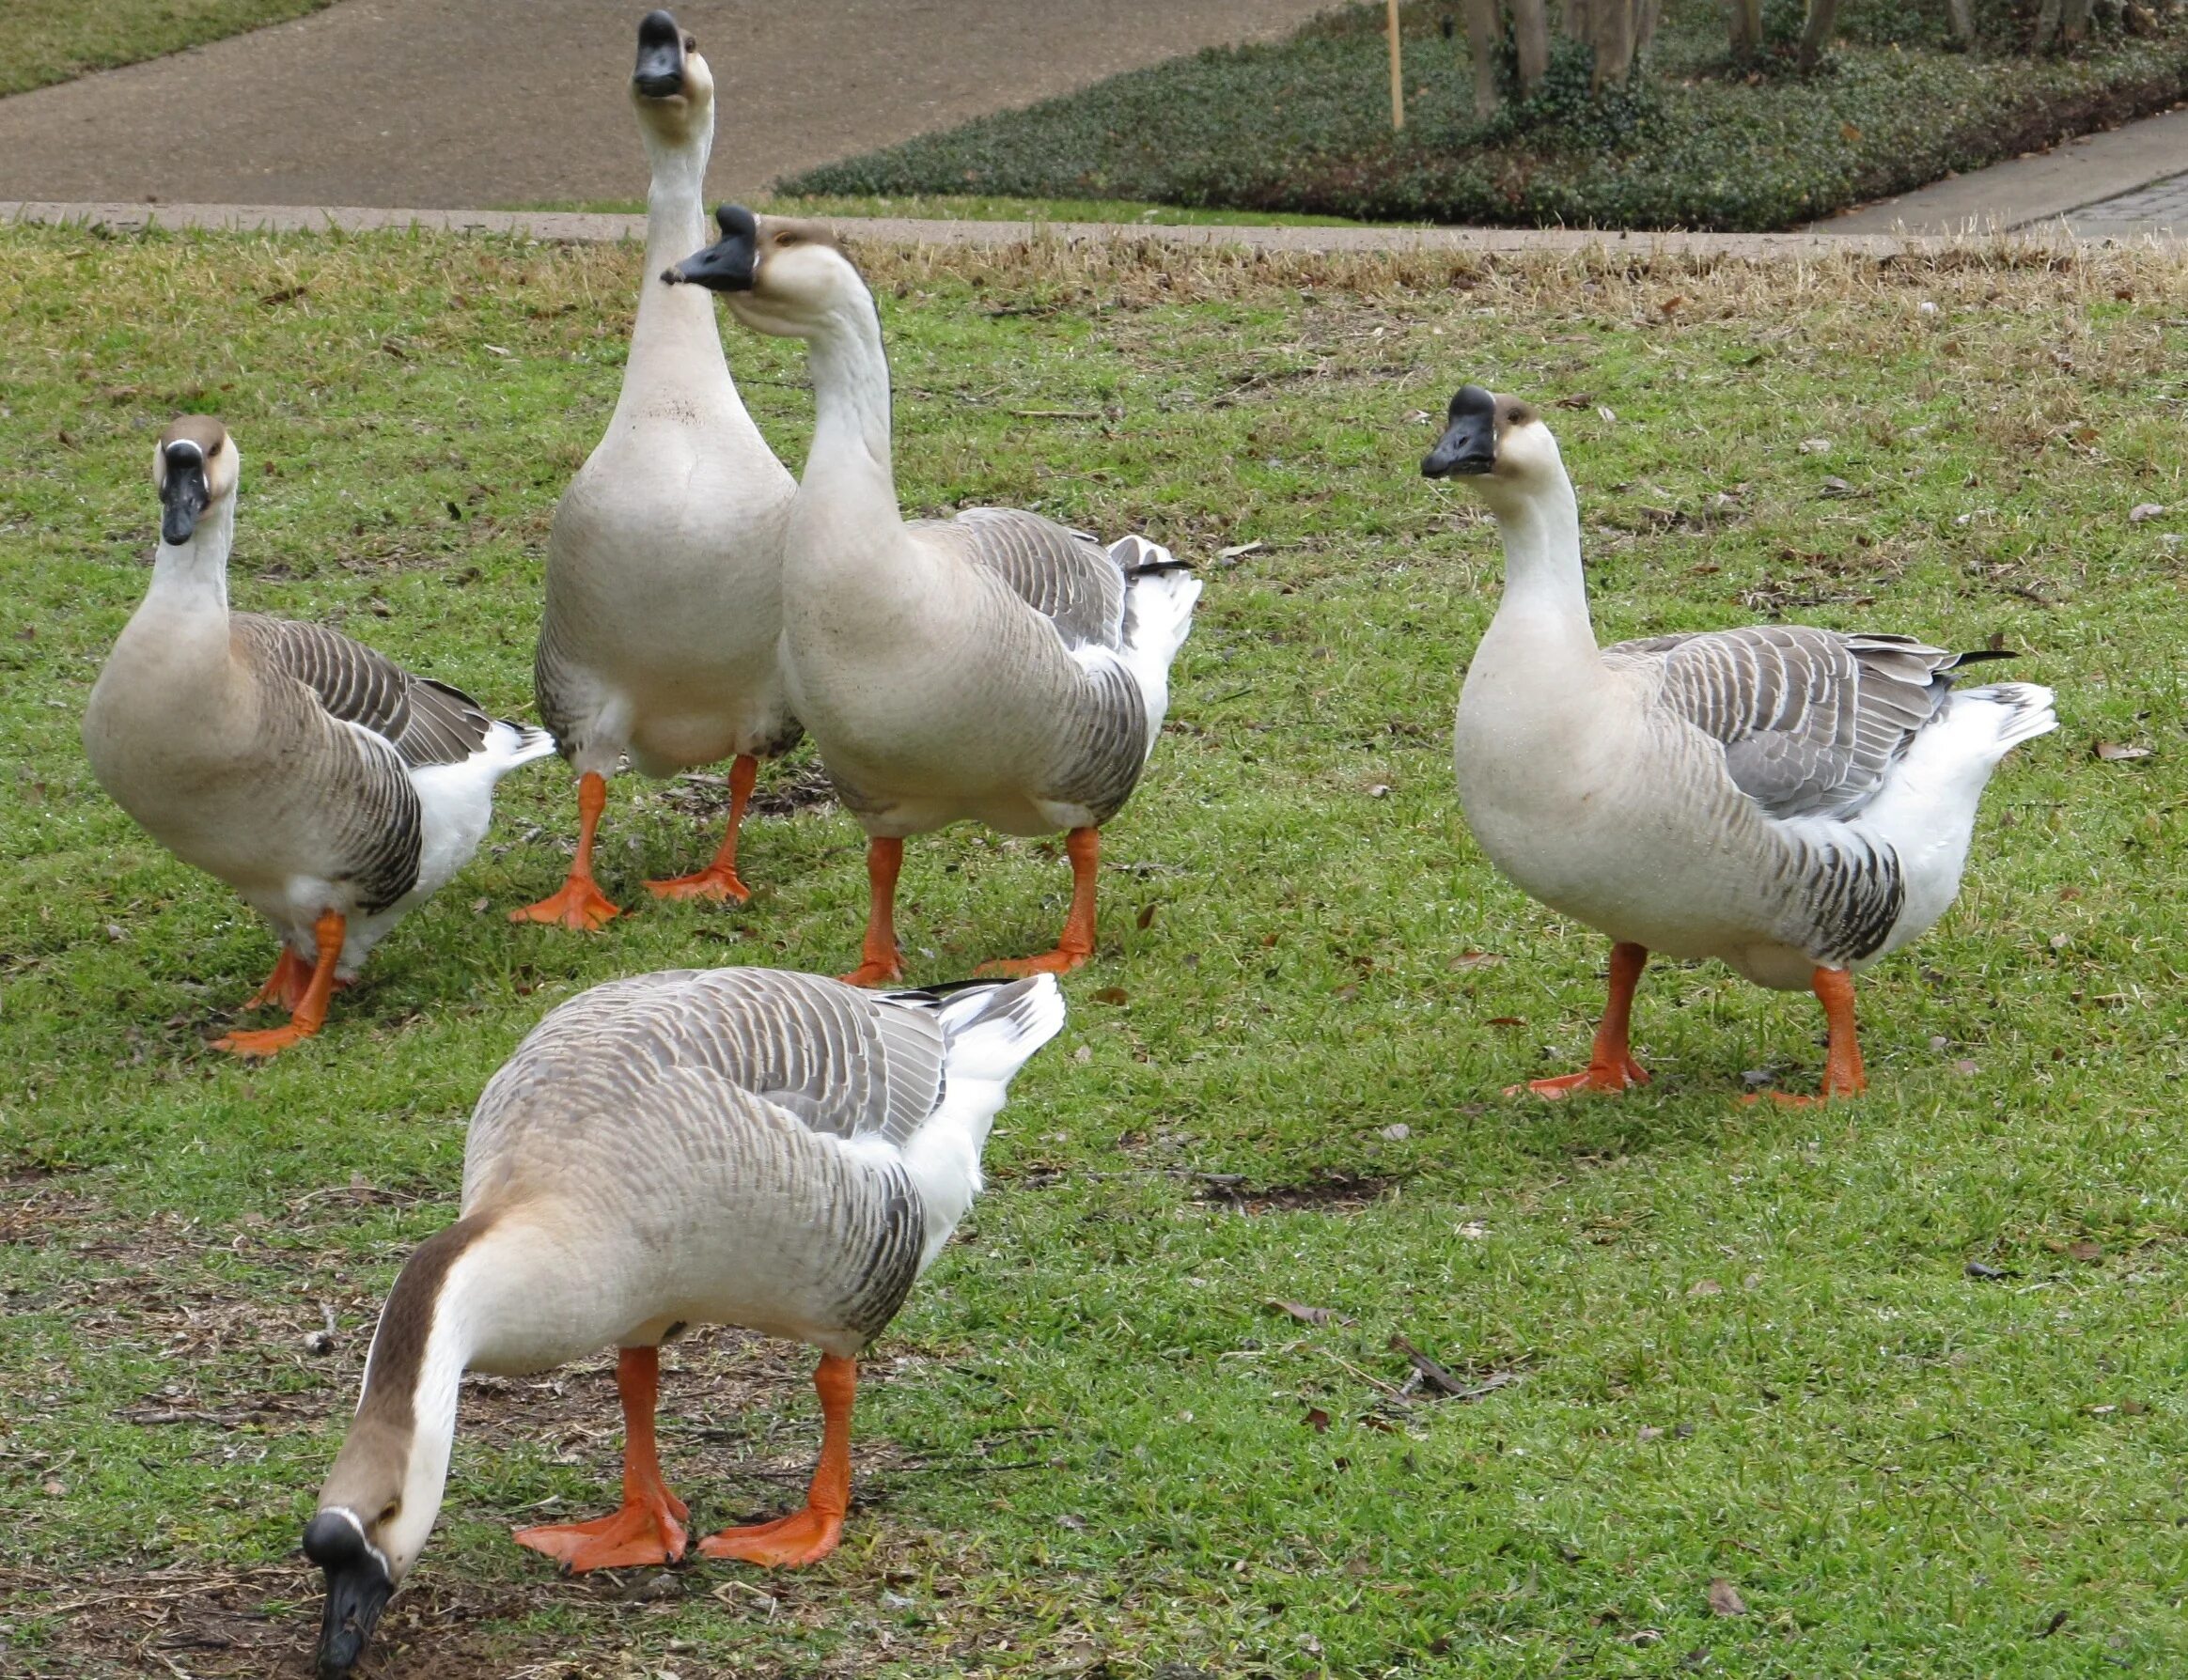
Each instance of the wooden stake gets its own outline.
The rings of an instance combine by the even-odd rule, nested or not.
[[[1404,124],[1404,105],[1402,77],[1399,0],[1386,0],[1386,21],[1389,47],[1390,90],[1393,131],[1402,131]]]

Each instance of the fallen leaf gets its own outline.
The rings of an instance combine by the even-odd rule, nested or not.
[[[1381,1128],[1379,1135],[1385,1140],[1396,1142],[1404,1141],[1411,1136],[1410,1127],[1403,1123],[1395,1123]]]
[[[1271,1309],[1287,1314],[1304,1323],[1314,1326],[1321,1326],[1329,1323],[1336,1316],[1332,1309],[1304,1304],[1299,1302],[1272,1299],[1264,1303]]]
[[[1823,453],[1831,448],[1831,439],[1819,436],[1803,440],[1798,446],[1799,451],[1804,454]]]
[[[1643,1425],[1637,1433],[1637,1439],[1644,1443],[1652,1441],[1664,1436],[1666,1432],[1663,1427],[1651,1425]]]
[[[2097,739],[2091,744],[2094,756],[2102,761],[2111,762],[2131,761],[2151,756],[2153,750],[2144,746]]]
[[[1091,994],[1094,1001],[1119,1006],[1127,1004],[1129,1001],[1129,994],[1124,988],[1112,986],[1098,989]]]
[[[1375,784],[1368,786],[1366,790],[1368,797],[1375,799],[1381,799],[1385,797],[1392,791],[1389,784]]]
[[[2086,1264],[2095,1264],[2102,1259],[2103,1252],[2100,1244],[2088,1239],[2080,1239],[2069,1244],[2066,1251],[2070,1257],[2078,1262]]]
[[[2132,523],[2140,523],[2163,515],[2167,511],[2164,505],[2147,503],[2138,505],[2132,508],[2129,517]]]
[[[1466,951],[1453,958],[1448,966],[1455,971],[1464,971],[1497,966],[1506,960],[1502,955],[1474,951]]]
[[[1080,1044],[1071,1053],[1071,1059],[1076,1063],[1084,1064],[1090,1061],[1092,1057],[1091,1045]]]
[[[1707,1600],[1711,1615],[1723,1617],[1745,1615],[1747,1608],[1741,1594],[1729,1580],[1722,1577],[1711,1579],[1707,1590]]]
[[[1660,311],[1667,316],[1679,310],[1686,302],[1683,296],[1676,295],[1659,304]]]
[[[1964,1077],[1974,1077],[1979,1070],[1978,1065],[1974,1059],[1955,1059],[1951,1066],[1954,1071]]]
[[[2007,651],[2007,638],[2003,632],[1993,632],[1987,638],[1986,650],[1993,652],[2000,652]]]
[[[2002,1280],[2009,1276],[2008,1272],[1977,1261],[1969,1261],[1964,1268],[1965,1276],[1979,1281],[1992,1281]]]
[[[1723,1293],[1723,1285],[1714,1279],[1703,1278],[1692,1285],[1686,1293],[1689,1298],[1715,1296]]]
[[[41,1490],[47,1497],[62,1497],[68,1492],[66,1485],[58,1479],[48,1479],[41,1484]]]
[[[1329,1413],[1321,1408],[1310,1408],[1303,1420],[1304,1423],[1312,1428],[1319,1434],[1325,1433],[1329,1430],[1331,1421]]]
[[[1489,1018],[1485,1024],[1495,1027],[1510,1028],[1527,1025],[1525,1018],[1509,1016]]]
[[[1850,144],[1857,143],[1863,138],[1862,130],[1851,122],[1844,122],[1841,126],[1840,132],[1842,140]]]
[[[1136,927],[1141,930],[1146,930],[1150,926],[1156,916],[1159,901],[1153,901],[1142,907],[1135,919]]]
[[[1234,563],[1239,559],[1266,547],[1266,543],[1260,540],[1258,540],[1219,550],[1217,557],[1220,562]]]
[[[1598,405],[1596,411],[1600,418],[1606,423],[1615,423],[1617,419],[1615,412],[1607,406]]]
[[[1829,475],[1822,480],[1820,493],[1825,497],[1843,498],[1857,496],[1860,492],[1848,481],[1835,475]]]

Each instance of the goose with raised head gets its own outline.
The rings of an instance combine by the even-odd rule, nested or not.
[[[654,973],[599,986],[550,1012],[485,1087],[468,1130],[460,1220],[413,1252],[380,1315],[357,1411],[305,1532],[305,1550],[327,1576],[319,1671],[331,1680],[354,1665],[380,1612],[422,1549],[443,1497],[463,1371],[533,1373],[614,1344],[626,1435],[622,1507],[606,1518],[516,1532],[515,1539],[576,1571],[659,1563],[682,1556],[688,1510],[664,1484],[654,1445],[659,1344],[694,1323],[727,1323],[816,1346],[824,1442],[804,1509],[774,1521],[727,1529],[699,1542],[703,1554],[784,1567],[818,1561],[837,1545],[850,1491],[850,1425],[859,1350],[889,1322],[981,1188],[980,1153],[1014,1075],[1064,1024],[1062,994],[1051,977],[877,994],[811,975],[744,968]]]
[[[838,797],[867,832],[870,905],[860,966],[847,979],[879,985],[900,977],[893,903],[905,837],[969,818],[1020,836],[1064,832],[1075,882],[1064,929],[1053,951],[989,966],[999,972],[1070,972],[1094,949],[1099,831],[1126,802],[1149,760],[1167,707],[1169,667],[1187,636],[1200,583],[1164,550],[1136,535],[1108,544],[1027,511],[975,507],[948,521],[903,521],[893,480],[890,380],[876,305],[865,281],[824,223],[763,218],[730,205],[717,211],[724,239],[663,275],[723,292],[746,326],[807,341],[819,406],[815,436],[784,537],[783,661],[795,709],[812,735]]]
[[[1813,990],[1825,1009],[1829,1036],[1822,1098],[1854,1097],[1866,1087],[1854,1020],[1852,973],[1919,938],[1957,896],[1981,791],[2010,747],[2055,727],[2051,690],[2024,682],[1954,688],[1961,668],[1997,654],[1948,652],[1909,637],[1775,625],[1660,636],[1598,647],[1586,598],[1576,498],[1551,431],[1529,405],[1469,384],[1451,398],[1446,429],[1420,470],[1475,487],[1498,521],[1507,562],[1504,597],[1467,670],[1456,720],[1455,758],[1462,807],[1482,849],[1525,893],[1610,937],[1609,1002],[1585,1071],[1530,1083],[1542,1096],[1620,1089],[1647,1079],[1628,1042],[1632,996],[1649,954],[1718,959],[1765,988]]]
[[[274,973],[245,1007],[279,1003],[291,1012],[286,1026],[227,1034],[214,1047],[246,1056],[269,1056],[320,1029],[332,992],[352,981],[371,949],[405,913],[448,881],[475,851],[490,823],[493,787],[503,773],[555,750],[543,731],[492,719],[461,691],[412,674],[365,646],[324,627],[229,611],[227,579],[241,469],[238,447],[218,419],[187,415],[167,428],[155,449],[153,478],[164,510],[150,588],[113,647],[89,698],[81,732],[96,779],[132,817],[180,858],[230,884],[274,928],[283,946]]]
[[[750,894],[738,870],[738,841],[760,758],[786,751],[800,738],[778,672],[780,538],[794,483],[748,416],[725,360],[716,320],[707,300],[648,282],[642,288],[618,401],[603,436],[561,498],[550,533],[535,685],[539,713],[579,777],[578,848],[563,886],[545,899],[511,912],[511,920],[596,930],[619,912],[594,879],[593,851],[610,777],[626,758],[646,776],[664,776],[729,757],[727,828],[714,859],[695,874],[647,883],[656,896],[744,901]],[[703,181],[714,133],[713,81],[695,40],[663,9],[641,21],[631,94],[651,166],[645,271],[648,277],[704,239]]]

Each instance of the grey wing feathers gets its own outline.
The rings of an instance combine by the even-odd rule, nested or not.
[[[775,971],[732,970],[661,972],[599,986],[555,1009],[528,1037],[505,1072],[529,1064],[555,1089],[572,1080],[615,1082],[668,1067],[703,1067],[792,1113],[815,1132],[849,1139],[875,1136],[900,1144],[934,1112],[943,1092],[944,1032],[934,1019],[832,980]]]
[[[414,676],[394,661],[345,635],[320,626],[249,614],[237,614],[231,622],[261,659],[311,688],[328,715],[368,730],[389,741],[407,767],[460,763],[483,748],[492,720],[468,695],[446,684]]]
[[[1026,510],[977,507],[964,510],[952,521],[919,521],[924,533],[946,534],[967,556],[1006,583],[1012,591],[1053,622],[1069,646],[1119,646],[1127,583],[1121,564],[1094,537]]]
[[[1935,717],[1949,686],[1951,670],[1964,658],[1903,636],[1841,633],[1805,627],[1759,626],[1626,642],[1603,650],[1604,661],[1616,668],[1655,667],[1662,678],[1658,700],[1725,746],[1726,770],[1736,785],[1775,817],[1848,817],[1869,801],[1915,734]]]

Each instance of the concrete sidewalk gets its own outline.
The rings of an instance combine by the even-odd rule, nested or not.
[[[2019,248],[2072,249],[2075,237],[2056,225],[2008,235],[1913,235],[1894,232],[1743,234],[1377,226],[1179,226],[922,220],[900,218],[833,218],[847,239],[879,243],[992,248],[1046,239],[1068,244],[1150,244],[1180,249],[1225,247],[1306,254],[1442,252],[1576,254],[1589,250],[1804,261],[1850,254],[1887,257],[1993,246],[2002,240]],[[634,215],[544,211],[491,211],[254,205],[89,203],[0,201],[0,222],[101,226],[121,232],[150,226],[274,232],[378,232],[408,230],[484,234],[577,243],[643,241],[644,218]]]
[[[2066,143],[2051,150],[2008,161],[1813,225],[1816,233],[1872,234],[1900,230],[1924,234],[1983,232],[2057,225],[2083,240],[2156,235],[2188,236],[2188,106]]]
[[[155,60],[0,100],[0,197],[432,208],[643,199],[648,168],[626,93],[643,5],[579,0],[346,0],[309,16]],[[698,40],[717,81],[717,133],[709,195],[748,197],[781,175],[1037,100],[1205,46],[1284,36],[1331,0],[687,0],[671,8]]]

